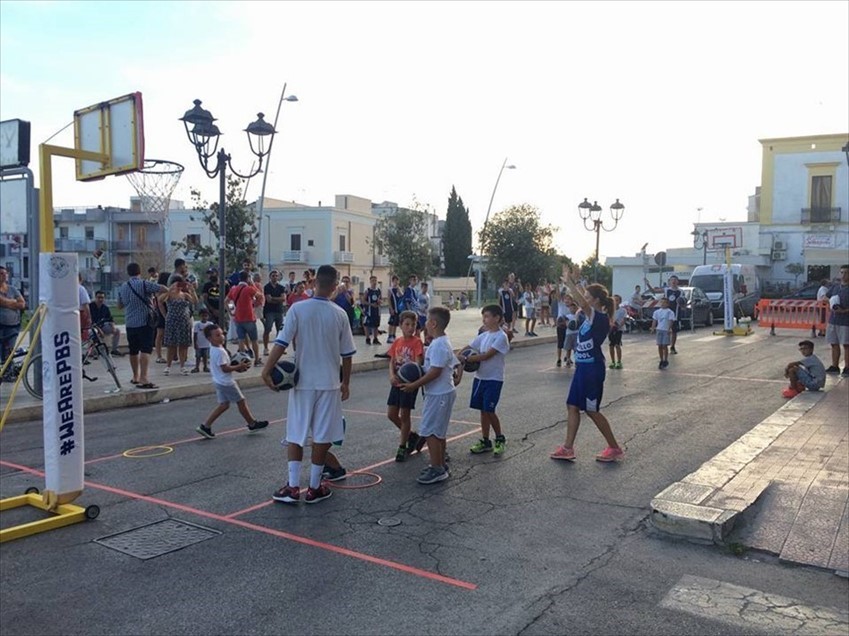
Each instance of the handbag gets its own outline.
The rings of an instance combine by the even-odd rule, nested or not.
[[[147,324],[150,328],[155,329],[159,326],[159,313],[155,306],[145,297],[135,291],[128,280],[127,284],[130,290],[147,306],[148,312],[148,317]]]

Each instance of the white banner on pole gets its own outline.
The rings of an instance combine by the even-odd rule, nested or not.
[[[82,362],[79,307],[78,259],[76,253],[61,254],[41,253],[39,259],[40,302],[46,305],[47,311],[41,334],[43,377],[43,415],[45,471],[45,499],[49,504],[70,503],[82,492],[84,479],[84,435],[82,381]]]

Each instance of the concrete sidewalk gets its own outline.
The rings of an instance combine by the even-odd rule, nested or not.
[[[759,549],[776,555],[784,561],[829,569],[842,576],[849,576],[849,388],[849,381],[830,375],[824,392],[800,394],[691,474],[662,491],[651,502],[653,526],[664,532],[694,540]]]
[[[94,360],[86,369],[88,375],[98,377],[95,382],[83,381],[84,408],[87,413],[193,397],[215,393],[209,373],[180,375],[179,364],[173,365],[169,376],[164,375],[165,364],[155,364],[152,357],[149,372],[150,380],[159,388],[152,390],[139,390],[129,383],[132,377],[128,356],[114,357],[122,389],[117,390],[113,381],[100,362]],[[482,323],[479,310],[471,307],[465,310],[452,311],[447,333],[454,347],[459,349],[472,341]],[[355,336],[357,351],[353,359],[353,373],[388,367],[388,359],[374,356],[388,351],[385,334],[381,338],[383,345],[366,345],[364,336]],[[12,422],[42,419],[42,402],[30,396],[21,385],[16,395],[7,422]],[[555,346],[556,338],[555,329],[537,326],[540,337],[525,337],[520,334],[515,336],[511,346],[516,347],[545,344],[549,346],[552,362],[556,355]],[[263,386],[259,368],[253,368],[237,376],[241,389]],[[10,386],[4,383],[0,397],[0,412],[9,397]],[[190,348],[188,366],[194,367],[194,354]],[[387,315],[383,315],[381,329],[386,329]],[[258,321],[258,333],[263,334],[262,324]],[[230,344],[229,349],[234,352],[234,345]]]

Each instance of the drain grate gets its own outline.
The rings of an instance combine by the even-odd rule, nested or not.
[[[93,542],[143,560],[154,558],[172,552],[214,537],[221,534],[221,532],[194,524],[174,519],[167,519],[149,524],[97,539]]]

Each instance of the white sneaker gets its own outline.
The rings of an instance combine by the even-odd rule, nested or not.
[[[166,376],[170,375],[170,367],[166,367],[163,371],[163,374]]]
[[[189,375],[189,369],[188,369],[184,367],[180,370],[181,375],[185,376]]]

